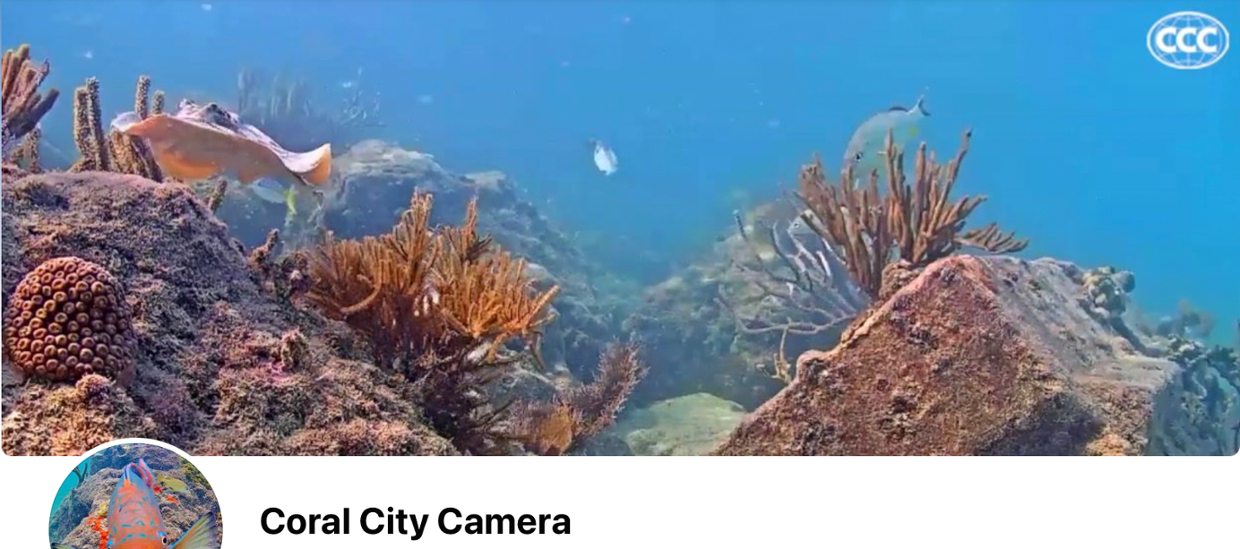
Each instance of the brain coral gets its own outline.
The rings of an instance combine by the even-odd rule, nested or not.
[[[45,261],[22,279],[11,298],[4,329],[4,347],[15,368],[26,376],[59,381],[74,380],[93,373],[113,378],[133,364],[135,344],[130,312],[115,278],[100,265],[75,257],[62,257]]]

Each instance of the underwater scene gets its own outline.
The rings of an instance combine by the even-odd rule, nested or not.
[[[11,455],[79,455],[111,439],[150,437],[202,455],[1228,455],[1240,452],[1240,131],[1240,59],[1177,71],[1142,41],[1166,15],[1189,9],[1240,24],[1236,2],[808,1],[60,1],[6,0],[0,15],[3,62],[3,451]]]
[[[139,443],[126,443],[107,447],[83,460],[68,476],[57,493],[51,510],[48,531],[52,549],[120,549],[158,546],[172,549],[193,547],[218,548],[222,537],[222,518],[217,500],[209,483],[195,466],[174,452],[158,446]]]

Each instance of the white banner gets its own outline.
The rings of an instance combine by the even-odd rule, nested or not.
[[[201,457],[192,459],[215,490],[221,508],[224,548],[300,549],[354,547],[610,547],[900,547],[1219,547],[1234,546],[1240,460],[1221,458],[1131,459],[1109,458],[630,458]],[[2,457],[2,548],[48,548],[48,517],[57,488],[79,458]],[[467,515],[509,514],[517,524],[522,516],[565,515],[569,533],[556,535],[549,519],[544,533],[447,534],[439,525],[440,515],[451,508],[444,517],[445,528],[465,525]],[[406,533],[386,533],[386,516],[402,510],[425,524],[418,540],[406,518]],[[292,515],[316,516],[316,533],[289,534],[286,530]],[[325,515],[342,516],[349,510],[349,534],[324,534]],[[282,534],[266,534],[261,519],[265,509],[278,508],[286,519],[270,514],[268,527],[286,526]],[[363,531],[362,514],[370,508],[366,526],[384,525],[385,530],[371,535]]]

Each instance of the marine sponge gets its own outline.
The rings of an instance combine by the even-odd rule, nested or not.
[[[143,140],[129,136],[114,130],[105,135],[100,103],[98,79],[92,77],[82,86],[75,90],[74,101],[74,141],[82,156],[69,170],[73,172],[90,171],[105,171],[138,175],[157,182],[164,182],[164,176],[149,147]],[[143,75],[138,80],[135,92],[134,111],[141,120],[150,116],[149,99],[150,77]],[[157,95],[156,107],[162,111],[162,95]]]
[[[72,256],[47,260],[22,279],[11,298],[4,331],[4,346],[17,370],[26,376],[57,381],[75,380],[92,373],[115,379],[133,365],[136,343],[132,327],[131,313],[124,299],[118,281],[100,265]]]
[[[46,61],[39,63],[30,60],[30,45],[24,44],[13,50],[4,51],[2,66],[2,117],[7,134],[6,139],[19,140],[37,127],[38,122],[51,108],[60,94],[54,87],[42,95],[38,91],[40,86],[50,71],[50,64]]]

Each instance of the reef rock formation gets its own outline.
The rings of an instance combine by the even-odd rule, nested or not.
[[[738,404],[704,393],[697,393],[654,403],[647,407],[629,413],[607,433],[622,441],[632,455],[705,455],[728,437],[745,416],[745,410]]]
[[[853,326],[835,350],[802,354],[794,382],[748,417],[715,452],[726,455],[1019,454],[1127,454],[1168,453],[1205,446],[1201,429],[1190,428],[1179,397],[1185,393],[1183,369],[1172,361],[1141,352],[1159,346],[1132,340],[1132,330],[1116,331],[1113,318],[1095,313],[1081,269],[1049,258],[1030,262],[1010,258],[957,256],[935,262]],[[1235,409],[1229,417],[1209,417],[1212,424],[1235,425]]]
[[[135,176],[85,172],[34,175],[3,186],[3,288],[7,297],[25,274],[49,258],[72,255],[102,266],[124,286],[137,346],[137,376],[128,387],[92,374],[72,385],[38,382],[16,385],[5,356],[3,407],[3,450],[10,454],[79,454],[107,440],[129,437],[154,437],[196,454],[454,454],[452,446],[421,423],[421,414],[409,398],[411,386],[360,360],[344,327],[301,311],[263,290],[237,243],[228,237],[227,230],[186,187],[160,184]],[[303,343],[295,353],[285,348],[291,339]],[[284,337],[296,329],[303,337]]]

